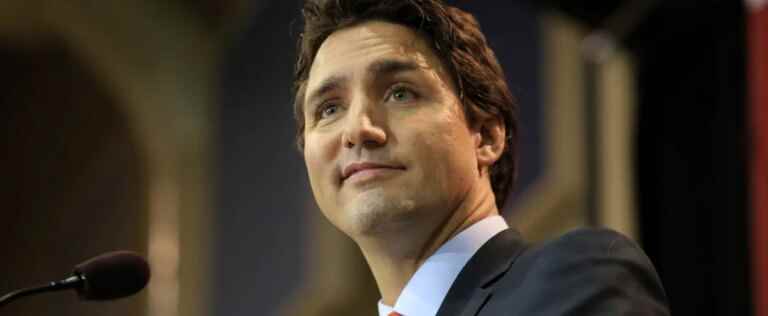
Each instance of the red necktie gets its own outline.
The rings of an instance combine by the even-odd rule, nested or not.
[[[404,316],[399,313],[394,311],[390,313],[389,312],[388,316]]]

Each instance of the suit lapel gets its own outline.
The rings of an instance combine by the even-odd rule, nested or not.
[[[493,286],[504,274],[519,255],[525,248],[525,244],[518,232],[512,229],[508,229],[501,232],[484,244],[461,271],[445,298],[436,316],[475,316],[481,309],[493,293]]]

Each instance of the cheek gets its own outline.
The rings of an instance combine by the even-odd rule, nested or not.
[[[306,169],[308,177],[310,183],[310,187],[317,201],[320,202],[319,199],[322,195],[320,190],[318,173],[319,171],[319,164],[311,148],[305,147],[304,152],[304,156]]]
[[[312,189],[317,199],[323,199],[324,194],[333,186],[335,159],[335,153],[337,150],[333,149],[333,140],[328,137],[314,134],[305,136],[304,158],[307,171]]]
[[[338,148],[339,141],[339,137],[336,137],[336,131],[317,131],[315,132],[305,134],[305,157],[321,163],[324,161],[330,161],[334,159],[338,153],[339,147]]]
[[[457,181],[464,182],[476,168],[476,164],[472,138],[463,120],[449,114],[435,120],[431,120],[431,124],[420,124],[421,127],[414,136],[414,151],[418,153],[418,158],[424,169],[424,176],[428,178],[439,179],[444,182],[450,182]]]

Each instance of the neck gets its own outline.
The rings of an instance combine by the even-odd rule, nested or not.
[[[409,223],[398,226],[398,231],[370,236],[362,236],[355,239],[371,269],[382,296],[382,303],[393,306],[406,284],[421,265],[445,243],[463,230],[485,218],[498,214],[493,193],[489,186],[478,192],[470,192],[455,210],[449,213],[443,221],[435,223],[434,215],[416,219]]]

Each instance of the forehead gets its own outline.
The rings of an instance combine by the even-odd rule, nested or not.
[[[355,26],[342,29],[331,34],[323,43],[319,49],[311,67],[307,86],[309,91],[320,82],[326,78],[333,76],[355,77],[370,64],[383,59],[390,59],[413,62],[422,70],[437,73],[444,76],[445,72],[439,59],[423,37],[408,27],[397,24],[381,21],[369,21]]]

